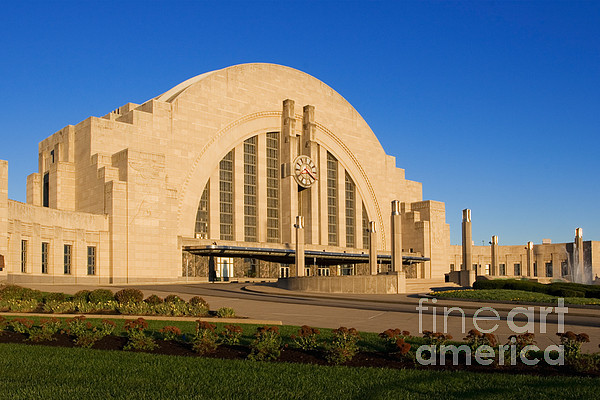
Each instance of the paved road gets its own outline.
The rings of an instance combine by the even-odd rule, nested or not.
[[[444,331],[444,306],[450,307],[459,306],[464,310],[465,319],[456,311],[447,318],[447,330],[454,338],[462,338],[469,329],[473,328],[473,315],[479,307],[489,306],[494,308],[500,316],[500,321],[489,321],[480,323],[479,328],[488,329],[497,324],[498,328],[494,333],[498,335],[501,341],[505,341],[513,332],[506,320],[512,305],[439,300],[435,306],[436,316],[436,327],[433,326],[433,305],[430,300],[424,305],[428,306],[428,310],[417,311],[418,297],[402,295],[329,295],[325,297],[291,292],[262,285],[229,283],[231,284],[202,284],[134,285],[142,290],[146,296],[153,293],[163,296],[170,293],[176,293],[187,299],[198,294],[208,301],[212,309],[223,307],[233,307],[239,315],[258,319],[281,320],[284,324],[299,325],[306,324],[317,327],[336,328],[340,326],[351,326],[363,331],[380,332],[389,328],[399,328],[415,334],[423,330]],[[565,317],[565,330],[571,330],[577,333],[584,332],[589,334],[593,342],[584,346],[587,351],[597,351],[600,340],[600,311],[570,308]],[[536,316],[534,326],[537,342],[540,347],[558,343],[556,333],[558,329],[558,315],[553,312],[546,317],[547,323],[545,333],[540,331],[539,307],[535,307]],[[37,286],[42,290],[73,292],[82,288],[81,286],[43,287]],[[527,322],[523,315],[518,315],[515,321],[519,327]],[[480,316],[492,316],[490,313],[481,313]],[[111,290],[117,290],[121,287],[111,286]]]

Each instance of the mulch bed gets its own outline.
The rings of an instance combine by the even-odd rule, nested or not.
[[[569,366],[550,366],[542,362],[535,366],[530,366],[519,364],[515,366],[484,366],[477,364],[473,359],[473,365],[466,365],[464,359],[457,365],[453,365],[452,358],[448,356],[446,365],[424,366],[416,365],[412,361],[404,360],[392,354],[376,352],[359,352],[353,359],[341,365],[352,367],[368,367],[398,369],[418,369],[454,371],[465,371],[491,373],[504,373],[520,375],[557,376],[585,376],[600,377],[600,371],[594,371],[586,373],[579,373]],[[155,354],[239,360],[246,360],[251,350],[244,346],[236,346],[220,345],[215,352],[207,354],[201,356],[194,352],[190,343],[157,340],[157,348],[146,353]],[[281,357],[273,362],[281,362],[324,365],[330,365],[326,359],[324,353],[319,351],[306,351],[290,347],[284,347],[281,351]],[[75,347],[71,337],[65,334],[56,334],[53,341],[34,342],[27,340],[26,335],[10,331],[2,331],[0,335],[0,343],[17,343],[29,345],[41,345],[55,347]],[[122,350],[128,339],[123,336],[110,335],[101,339],[93,345],[92,349],[103,350]]]

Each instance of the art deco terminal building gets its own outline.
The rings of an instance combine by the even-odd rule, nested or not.
[[[269,64],[243,64],[199,75],[140,105],[129,103],[102,117],[90,117],[77,124],[68,126],[39,143],[39,170],[27,178],[27,204],[7,199],[7,163],[0,161],[0,277],[13,282],[46,282],[91,284],[279,278],[299,275],[318,276],[371,275],[390,270],[403,271],[407,280],[442,281],[463,251],[451,245],[443,202],[423,200],[421,183],[408,180],[394,157],[386,154],[378,139],[357,111],[340,95],[320,80],[292,68]],[[304,261],[301,272],[294,267],[298,229],[297,216],[303,217]]]

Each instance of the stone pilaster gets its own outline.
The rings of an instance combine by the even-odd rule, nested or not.
[[[585,282],[584,277],[584,256],[583,245],[582,228],[577,228],[575,234],[574,244],[573,265],[573,275],[572,280],[576,282],[581,283]]]
[[[369,224],[369,262],[370,272],[373,276],[378,274],[377,256],[377,238],[376,225],[375,221],[370,221]]]
[[[533,267],[534,258],[533,249],[533,242],[529,241],[527,244],[526,248],[527,252],[527,264],[526,268],[527,276],[531,278],[534,274]]]
[[[304,220],[304,216],[296,216],[296,222],[294,226],[296,233],[296,248],[295,246],[296,252],[295,256],[296,276],[298,277],[305,276],[305,239]]]
[[[462,270],[472,270],[472,244],[473,246],[472,238],[471,215],[471,209],[463,209],[462,230],[462,257],[463,261]]]
[[[311,188],[303,189],[300,193],[302,206],[301,215],[305,217],[306,227],[305,226],[306,239],[306,243],[319,244],[319,214],[318,205],[319,201],[318,184],[323,175],[320,169],[317,172],[317,180]],[[310,156],[317,165],[318,149],[315,136],[316,134],[315,111],[315,107],[311,105],[306,105],[303,109],[303,117],[302,134],[300,140],[301,149],[300,150],[301,154]]]
[[[495,276],[499,275],[498,274],[498,256],[499,258],[498,249],[498,236],[492,236],[491,243],[491,268],[490,275]]]
[[[292,163],[297,155],[298,149],[298,139],[296,136],[296,121],[294,111],[295,104],[293,100],[288,99],[283,101],[283,108],[281,125],[280,142],[281,180],[281,199],[280,204],[281,238],[282,243],[291,243],[295,240],[293,231],[294,227],[295,218],[298,214],[298,186],[292,174]]]
[[[402,272],[402,227],[401,223],[400,202],[397,200],[392,201],[391,222],[392,250],[392,260],[391,271],[396,272]]]

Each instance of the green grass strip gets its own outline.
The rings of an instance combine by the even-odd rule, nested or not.
[[[463,290],[455,290],[430,293],[438,298],[476,299],[479,300],[526,302],[540,302],[557,304],[558,297],[542,293],[518,290],[500,289],[482,289],[478,290],[468,289]],[[570,297],[565,297],[565,304],[584,305],[600,305],[600,299],[592,298]]]
[[[600,380],[592,378],[544,377],[454,372],[313,366],[309,365],[208,359],[70,348],[58,348],[9,344],[1,344],[0,349],[0,399],[7,399],[156,399],[418,399],[471,399],[478,398],[507,400],[528,398],[543,399],[595,399],[600,388]]]

